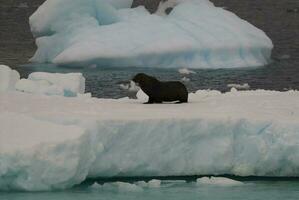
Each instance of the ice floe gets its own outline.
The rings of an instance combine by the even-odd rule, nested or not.
[[[162,104],[146,105],[142,104],[146,95],[140,91],[138,96],[143,98],[135,99],[126,99],[68,98],[61,96],[53,96],[37,95],[12,90],[0,93],[0,190],[13,190],[38,191],[69,188],[89,178],[107,177],[158,176],[212,175],[227,174],[242,176],[299,176],[299,123],[299,91],[288,91],[284,92],[260,90],[250,91],[236,91],[224,93],[217,91],[201,90],[189,94],[189,104]],[[128,190],[136,187],[120,183],[112,187]],[[197,181],[214,184],[218,184],[219,178],[207,179]],[[162,183],[156,180],[143,183],[149,186],[157,187]],[[227,182],[221,179],[220,184]]]

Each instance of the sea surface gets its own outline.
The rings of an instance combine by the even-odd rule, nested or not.
[[[183,82],[186,85],[189,92],[193,92],[202,89],[218,90],[222,92],[226,92],[230,90],[229,84],[238,84],[242,85],[247,83],[250,87],[250,89],[263,89],[284,91],[294,89],[299,89],[299,69],[292,65],[288,59],[274,62],[267,66],[255,68],[225,69],[192,69],[193,73],[188,75],[179,73],[179,69],[163,69],[151,68],[129,67],[104,67],[82,66],[75,67],[61,66],[57,66],[49,64],[29,64],[16,67],[16,70],[20,72],[22,77],[26,78],[31,73],[37,71],[59,73],[78,72],[82,73],[86,79],[86,92],[91,92],[93,97],[106,98],[119,98],[129,96],[131,95],[129,91],[122,88],[121,86],[128,84],[135,74],[142,72],[156,77],[161,80],[166,81],[178,80]]]
[[[211,0],[217,5],[232,11],[239,16],[265,31],[268,36],[273,40],[274,46],[272,61],[269,65],[257,68],[229,69],[220,69],[214,70],[206,69],[194,70],[196,74],[182,75],[175,69],[137,68],[133,66],[124,68],[118,67],[111,68],[105,67],[82,66],[72,67],[47,64],[37,64],[29,63],[28,59],[34,54],[36,47],[28,23],[28,18],[44,0],[0,0],[0,64],[6,64],[18,70],[24,79],[32,72],[39,71],[65,73],[72,72],[82,72],[86,78],[86,91],[91,92],[94,97],[107,98],[119,98],[132,95],[129,91],[121,87],[122,84],[127,84],[136,73],[143,72],[157,77],[162,80],[183,80],[190,92],[200,89],[215,89],[223,92],[230,91],[228,84],[249,84],[251,89],[284,90],[299,89],[299,0],[285,0],[281,1],[269,0],[258,1],[248,0]],[[90,188],[82,185],[65,191],[39,192],[18,192],[14,191],[6,192],[0,191],[0,200],[113,200],[123,199],[128,200],[151,199],[166,200],[170,199],[227,200],[241,199],[248,200],[270,199],[274,200],[299,199],[299,180],[285,179],[267,180],[261,179],[252,181],[243,181],[244,185],[236,186],[206,185],[198,185],[194,182],[167,184],[163,184],[157,188],[145,188],[141,191],[133,191],[116,188]],[[150,6],[150,0],[145,0],[149,8],[154,10],[156,6]]]
[[[197,200],[273,200],[296,200],[299,196],[299,182],[277,181],[273,182],[265,181],[267,182],[259,181],[250,181],[238,186],[210,185],[199,185],[194,182],[186,183],[179,182],[167,183],[162,183],[160,187],[154,188],[144,188],[141,190],[120,188],[112,186],[90,188],[77,188],[63,191],[41,192],[37,192],[33,193],[29,192],[0,192],[0,199],[3,200],[142,200]]]

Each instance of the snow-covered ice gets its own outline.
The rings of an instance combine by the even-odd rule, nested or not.
[[[70,73],[64,74],[54,73],[38,72],[34,72],[29,75],[28,79],[22,79],[16,82],[15,87],[17,91],[35,94],[53,95],[57,95],[69,97],[73,97],[78,96],[84,94],[85,90],[85,79],[81,73]]]
[[[13,70],[9,67],[4,65],[0,65],[0,93],[3,92],[5,92],[9,90],[15,90],[15,86],[16,82],[20,79],[20,75],[17,71]]]
[[[91,98],[89,94],[81,94],[74,98],[67,98],[63,96],[52,96],[24,93],[13,89],[0,92],[0,190],[15,190],[38,191],[69,188],[89,178],[107,177],[152,176],[218,175],[225,174],[244,176],[299,176],[299,170],[299,91],[282,92],[261,90],[251,91],[239,91],[235,89],[227,93],[211,90],[201,90],[189,94],[189,104],[159,104],[147,105],[141,104],[149,97],[140,90],[137,95],[138,99],[103,99]],[[60,83],[58,76],[40,73],[34,73],[26,81],[37,81],[39,85],[46,85],[50,82]],[[122,183],[116,184],[118,189],[130,190],[139,187],[160,187],[161,181],[153,180],[148,182],[138,183],[134,186]],[[1,67],[1,74],[5,74],[1,80],[7,81],[18,73],[6,67]],[[200,183],[222,184],[224,179],[198,179]],[[76,76],[76,80],[81,80],[81,75]],[[76,88],[85,87],[79,84]]]
[[[209,0],[174,0],[160,4],[157,14],[150,14],[144,7],[130,8],[132,1],[112,0],[108,1],[98,0],[46,0],[30,18],[30,22],[32,33],[36,37],[37,51],[30,61],[37,62],[49,62],[59,64],[76,65],[85,64],[89,66],[131,66],[154,67],[179,67],[183,66],[191,68],[223,68],[257,66],[265,65],[269,62],[273,45],[271,41],[264,32],[226,10],[215,7]],[[169,15],[159,16],[167,6],[175,6]]]
[[[16,92],[8,92],[0,94],[0,189],[41,190],[61,189],[70,187],[83,181],[86,177],[153,176],[224,174],[266,176],[299,176],[299,123],[299,92],[295,91],[282,92],[259,90],[255,91],[238,91],[222,94],[217,91],[199,91],[190,95],[190,104],[166,104],[144,105],[140,99],[134,100],[126,99],[120,100],[88,98],[67,98],[60,96],[47,96]]]
[[[202,177],[197,179],[197,183],[200,187],[202,185],[206,185],[223,186],[240,186],[244,184],[242,182],[227,178],[221,177]]]
[[[50,85],[56,85],[61,87],[64,91],[64,93],[69,93],[69,95],[69,96],[73,96],[77,94],[77,93],[82,94],[84,94],[85,90],[85,79],[81,73],[69,73],[65,74],[53,73],[39,72],[35,72],[30,74],[28,78],[29,80],[38,81],[45,81],[49,82]],[[67,96],[68,96],[68,95],[64,95]]]

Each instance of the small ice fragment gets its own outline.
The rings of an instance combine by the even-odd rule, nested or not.
[[[190,78],[184,77],[181,79],[181,81],[186,82],[190,82]]]
[[[102,187],[103,186],[97,183],[95,183],[89,187],[92,189],[101,189]]]
[[[154,179],[148,182],[148,187],[153,188],[159,188],[161,185],[161,180]]]
[[[137,86],[134,81],[130,81],[130,83],[121,83],[119,86],[120,88],[124,90],[128,90],[130,92],[136,92],[140,90],[140,87]]]
[[[239,186],[244,184],[242,182],[227,178],[221,177],[204,177],[202,178],[198,178],[196,182],[197,182],[197,185],[208,185],[225,186]]]
[[[247,83],[243,84],[227,84],[228,89],[229,88],[233,88],[241,90],[246,90],[250,89],[250,85]]]
[[[139,186],[134,184],[133,184],[125,182],[115,182],[111,183],[106,183],[103,185],[103,189],[110,190],[114,190],[116,189],[121,192],[140,192],[144,190]]]
[[[188,69],[189,68],[182,68],[177,71],[181,74],[189,75],[190,74],[196,74],[196,72]]]
[[[233,87],[232,87],[230,91],[230,92],[234,93],[237,92],[237,89]]]

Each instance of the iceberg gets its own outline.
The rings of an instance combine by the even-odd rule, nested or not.
[[[138,96],[142,99],[108,99],[86,98],[68,98],[61,96],[52,96],[36,95],[14,91],[0,93],[0,190],[43,191],[66,189],[82,182],[87,178],[128,177],[178,176],[197,175],[215,175],[228,174],[240,176],[273,176],[278,177],[287,176],[294,177],[299,175],[299,110],[299,91],[289,91],[285,92],[258,90],[254,91],[233,91],[223,94],[218,91],[200,90],[195,93],[189,93],[189,104],[165,104],[143,105],[143,98],[147,97],[140,91]],[[198,183],[219,184],[227,184],[226,180],[213,179],[209,180],[199,178]],[[112,188],[130,190],[131,185],[125,184],[120,184]],[[148,183],[150,187],[159,187],[159,180]]]
[[[30,24],[33,35],[36,37],[37,51],[30,61],[43,63],[48,62],[60,65],[76,66],[80,65],[95,66],[115,66],[120,67],[124,66],[174,68],[225,68],[259,66],[267,64],[270,60],[273,44],[263,31],[255,27],[246,21],[241,19],[229,11],[215,7],[209,0],[178,0],[161,3],[156,14],[150,14],[144,7],[130,8],[133,0],[111,0],[107,1],[101,0],[46,0],[30,18]],[[167,15],[162,13],[172,5],[172,11]]]

